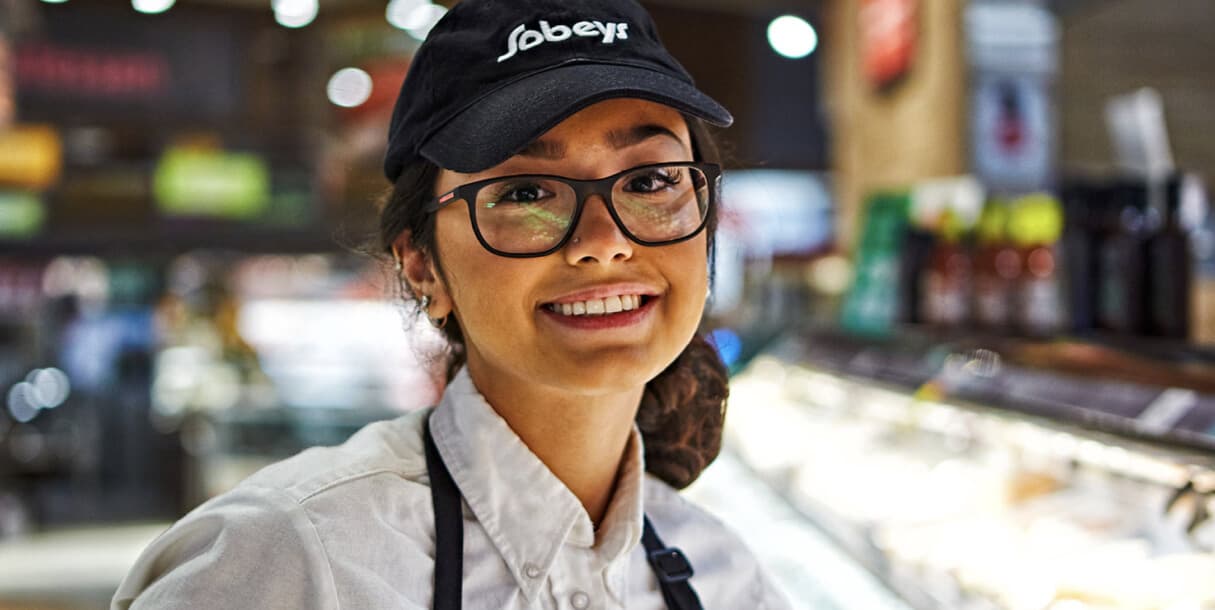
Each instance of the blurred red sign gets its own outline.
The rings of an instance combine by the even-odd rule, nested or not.
[[[894,81],[910,69],[918,38],[918,29],[916,25],[916,15],[919,4],[918,0],[861,0],[859,18],[862,67],[866,79],[876,87],[882,87]]]
[[[16,50],[16,80],[19,88],[63,95],[87,97],[134,98],[157,97],[165,94],[169,88],[170,70],[168,60],[154,53],[138,51],[123,52],[100,49],[72,48],[44,42],[19,45]]]

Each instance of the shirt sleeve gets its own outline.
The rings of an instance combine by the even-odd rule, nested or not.
[[[248,486],[239,488],[205,503],[162,534],[143,552],[118,589],[112,601],[111,610],[256,608],[275,609],[338,609],[336,589],[326,552],[304,507],[280,490]]]

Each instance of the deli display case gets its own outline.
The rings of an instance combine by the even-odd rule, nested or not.
[[[896,338],[868,338],[836,332],[808,331],[785,335],[762,352],[733,379],[727,441],[744,463],[913,608],[1080,609],[1215,609],[1215,522],[1210,515],[1215,495],[1215,367],[1209,353],[1159,344],[1139,345],[902,333]]]

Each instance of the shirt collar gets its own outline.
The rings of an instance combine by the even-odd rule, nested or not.
[[[465,368],[460,371],[447,387],[439,406],[430,417],[431,430],[437,449],[468,506],[495,545],[528,601],[533,600],[546,579],[563,544],[587,548],[595,546],[595,533],[588,515],[575,495],[531,451],[478,392]],[[617,479],[616,488],[602,522],[597,554],[605,565],[627,560],[627,553],[640,542],[643,516],[643,450],[640,432],[634,426]]]

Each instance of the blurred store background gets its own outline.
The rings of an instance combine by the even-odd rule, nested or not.
[[[707,91],[735,112],[737,125],[721,135],[730,158],[708,329],[734,374],[726,452],[689,493],[743,530],[801,608],[1198,610],[1215,608],[1215,223],[1207,191],[1215,169],[1215,2],[1197,0],[655,0],[647,2],[670,47]],[[432,360],[439,338],[396,301],[383,262],[363,252],[385,184],[380,171],[388,115],[413,53],[445,6],[421,0],[0,0],[0,608],[101,608],[140,549],[172,520],[261,466],[310,445],[338,443],[363,424],[431,404],[441,390]]]

